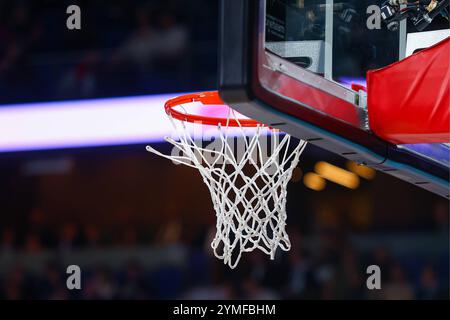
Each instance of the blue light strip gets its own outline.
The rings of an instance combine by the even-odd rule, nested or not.
[[[170,137],[177,139],[174,129],[164,110],[164,105],[167,100],[180,95],[180,93],[170,94],[85,100],[5,105],[0,106],[0,153],[37,150],[76,148],[163,142],[165,137]],[[219,134],[215,126],[200,126],[193,125],[186,128],[196,137],[213,138]],[[217,110],[192,105],[191,112],[209,116],[214,116]],[[229,135],[240,134],[239,129],[230,129]]]
[[[0,106],[0,152],[8,152],[98,146],[131,144],[163,141],[164,136],[170,136],[172,127],[164,111],[163,107],[166,100],[177,95],[175,94],[162,95],[71,101],[7,105]]]

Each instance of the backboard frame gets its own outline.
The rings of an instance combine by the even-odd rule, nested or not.
[[[219,90],[221,98],[228,104],[239,112],[256,120],[286,132],[294,136],[353,161],[367,165],[447,198],[449,198],[449,168],[432,160],[382,140],[372,134],[365,124],[365,110],[361,102],[361,94],[301,68],[267,52],[264,47],[265,23],[264,14],[266,0],[220,0],[219,75]],[[297,82],[299,92],[308,91],[310,97],[317,97],[324,102],[321,106],[323,112],[292,99],[287,99],[270,91],[261,84],[260,79],[266,79],[266,85],[276,79],[278,84],[284,81],[290,85]],[[337,105],[352,111],[355,116],[343,119],[334,118],[327,115]],[[309,84],[301,83],[286,75],[290,71],[303,72],[305,77],[311,77]]]

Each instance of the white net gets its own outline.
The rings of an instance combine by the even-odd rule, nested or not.
[[[250,129],[241,127],[235,128],[227,125],[231,119],[239,120],[235,112],[229,108],[228,120],[223,125],[217,125],[218,137],[213,144],[204,147],[202,141],[194,139],[188,123],[169,117],[178,135],[177,139],[167,138],[165,139],[175,147],[171,155],[165,155],[147,145],[148,151],[182,164],[198,169],[210,192],[217,220],[216,233],[211,245],[215,255],[231,268],[236,268],[243,252],[249,252],[258,249],[269,255],[274,260],[277,248],[288,251],[291,246],[286,230],[286,213],[287,185],[291,178],[293,170],[298,164],[299,158],[306,145],[306,141],[294,139],[290,136],[260,125]]]

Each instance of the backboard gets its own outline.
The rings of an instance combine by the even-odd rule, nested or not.
[[[368,110],[367,75],[369,71],[389,66],[420,50],[448,37],[448,21],[443,17],[447,14],[448,0],[437,1],[435,11],[426,11],[425,4],[421,7],[390,6],[399,1],[367,0],[246,0],[242,1],[222,0],[221,5],[219,89],[222,99],[243,114],[354,161],[368,165],[445,197],[449,198],[449,146],[442,143],[400,144],[375,133],[368,120]],[[431,32],[416,38],[414,32]],[[393,93],[387,89],[386,96]]]

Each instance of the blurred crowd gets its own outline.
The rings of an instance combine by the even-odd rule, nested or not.
[[[40,2],[28,1],[0,1],[0,103],[41,100],[84,98],[202,89],[214,86],[216,75],[217,26],[216,3],[204,0],[194,2],[183,0],[151,1],[109,1],[106,7],[103,1],[65,1],[45,0]],[[73,31],[66,29],[66,7],[76,3],[81,7],[81,30]]]
[[[374,239],[369,246],[354,239],[352,231],[338,221],[336,210],[325,210],[321,217],[330,220],[327,228],[317,228],[314,213],[291,214],[289,222],[292,249],[288,252],[279,252],[274,262],[261,252],[245,253],[237,269],[231,270],[212,255],[210,245],[215,228],[213,219],[206,222],[196,218],[203,213],[196,202],[189,207],[183,202],[176,209],[154,214],[156,223],[139,223],[111,214],[112,209],[105,209],[107,217],[102,219],[92,204],[104,207],[107,201],[112,207],[148,200],[149,194],[170,208],[172,198],[162,199],[157,190],[164,186],[158,179],[170,180],[176,175],[187,182],[189,188],[174,184],[163,194],[198,201],[199,187],[179,172],[168,171],[161,164],[125,165],[125,160],[108,153],[107,158],[116,159],[119,164],[97,174],[105,166],[101,159],[84,155],[79,157],[98,166],[87,166],[76,176],[53,181],[45,194],[43,184],[29,177],[20,177],[19,168],[3,167],[0,189],[1,209],[5,214],[0,225],[0,299],[314,299],[449,299],[448,205],[433,212],[428,205],[433,199],[421,203],[421,198],[403,200],[411,206],[395,206],[383,215],[376,211],[373,216],[381,218],[372,230],[363,227],[371,222],[365,208],[375,208],[370,198],[336,192],[334,198],[314,199],[301,188],[289,204],[297,204],[306,211],[309,202],[313,211],[326,204],[333,209],[338,206],[346,213],[340,219],[360,222],[363,239]],[[216,87],[217,27],[217,1],[199,0],[132,1],[102,0],[68,1],[64,0],[16,1],[0,0],[0,103],[83,98],[200,90]],[[66,287],[66,263],[76,264],[81,256],[82,290],[69,291]],[[66,7],[76,3],[82,8],[82,28],[79,32],[66,29]],[[379,265],[382,273],[381,290],[369,291],[366,285],[366,267],[372,264]],[[58,202],[51,218],[45,211],[33,206],[46,195],[49,203]],[[395,189],[388,189],[381,179],[382,201],[389,202]],[[74,217],[83,215],[88,222],[95,214],[98,224],[72,222],[69,213]],[[432,234],[433,242],[422,244],[416,233]],[[388,230],[392,236],[390,246],[378,241]],[[418,243],[426,248],[419,253],[409,244]],[[408,212],[413,210],[417,216],[412,225]],[[183,209],[192,221],[180,218]],[[135,212],[149,213],[137,205]],[[127,259],[136,250],[143,254]],[[123,216],[132,215],[133,210],[125,210]],[[91,194],[93,201],[81,202]],[[101,187],[109,189],[100,194]]]
[[[280,252],[274,261],[259,251],[245,254],[236,270],[231,270],[212,255],[209,245],[215,227],[200,229],[187,239],[182,235],[184,226],[176,222],[165,224],[150,231],[131,226],[113,230],[95,226],[81,226],[72,222],[56,229],[41,223],[42,212],[36,211],[30,215],[31,219],[27,229],[4,228],[1,233],[0,254],[0,299],[236,299],[440,299],[447,299],[449,294],[448,245],[440,254],[429,256],[420,256],[405,246],[404,252],[393,253],[388,246],[380,245],[364,248],[360,247],[346,234],[337,230],[321,232],[312,239],[295,228],[288,230],[293,247],[288,253]],[[76,265],[80,253],[94,255],[97,262],[86,266],[81,263],[82,275],[82,290],[69,291],[66,287],[66,258]],[[366,284],[366,267],[373,264],[380,266],[382,274],[381,290],[368,290]],[[111,262],[109,253],[113,249],[122,257],[138,248],[147,254],[141,259],[133,258],[121,263]],[[155,253],[159,249],[165,255],[184,257],[175,261],[164,260]],[[41,258],[48,257],[48,253],[54,253],[51,259],[47,259],[41,268],[36,267]],[[22,260],[11,260],[19,256]],[[28,265],[24,263],[30,257]],[[414,241],[414,234],[409,237]]]

